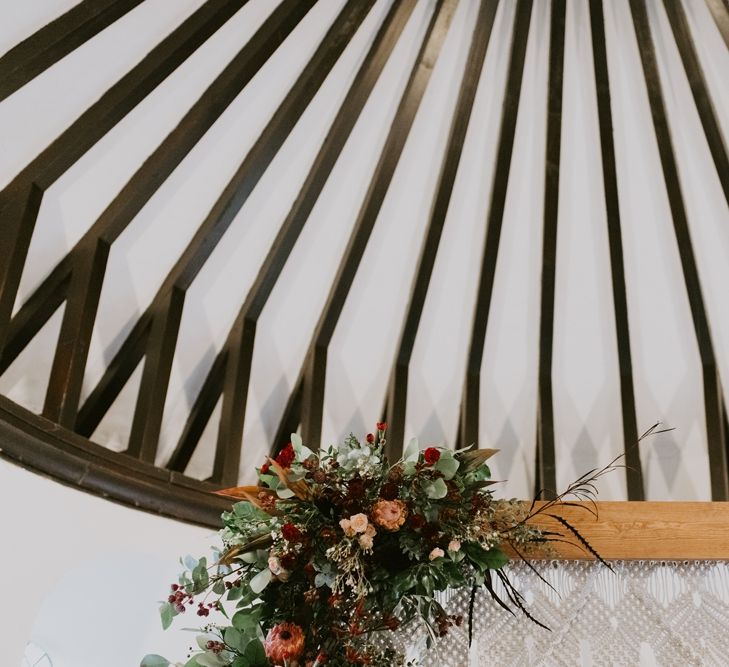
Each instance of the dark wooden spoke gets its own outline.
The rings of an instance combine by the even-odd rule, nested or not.
[[[553,0],[551,7],[546,149],[541,294],[538,382],[537,448],[538,466],[536,472],[537,485],[549,496],[556,491],[556,473],[552,373],[554,318],[555,280],[557,256],[557,243],[560,165],[565,27],[565,0]]]
[[[143,0],[83,0],[64,14],[25,39],[0,57],[0,102],[6,98],[71,52],[92,38],[140,4]]]
[[[144,374],[135,412],[128,453],[148,461],[154,460],[161,426],[168,385],[186,291],[229,227],[308,105],[325,80],[373,4],[374,0],[347,4],[334,22],[302,73],[219,198],[161,287],[150,309],[155,313],[155,323],[145,361]],[[153,335],[158,328],[160,335]]]
[[[91,436],[122,390],[143,358],[145,353],[152,323],[152,311],[147,311],[135,324],[131,331],[113,357],[101,378],[80,408],[75,428],[76,432],[87,437]]]
[[[97,309],[105,267],[105,260],[99,260],[97,255],[80,249],[93,245],[110,246],[188,153],[258,71],[313,5],[315,0],[284,0],[188,112],[183,119],[136,172],[77,245],[77,264],[74,269],[80,276],[72,278],[61,333],[63,345],[58,348],[53,364],[44,413],[50,418],[59,417],[59,423],[74,428],[80,392],[90,341],[92,326],[83,326],[90,315],[92,324]]]
[[[630,0],[630,6],[647,89],[654,129],[682,267],[697,342],[702,364],[705,414],[711,481],[712,498],[717,501],[729,499],[729,478],[727,472],[727,456],[722,414],[723,398],[709,325],[695,258],[666,110],[646,8],[643,0]]]
[[[724,41],[729,49],[729,4],[724,0],[706,0],[708,6],[711,12],[715,22]]]
[[[44,192],[164,80],[238,10],[249,0],[208,0],[105,93],[26,167],[0,193],[0,218],[3,222],[3,231],[0,237],[0,346],[2,350],[28,249]]]
[[[452,0],[439,1],[429,23],[428,30],[400,101],[390,130],[363,203],[360,208],[343,258],[339,267],[307,354],[302,411],[302,436],[312,446],[317,446],[320,441],[326,371],[327,349],[350,289],[399,160],[405,143],[447,33],[457,3]]]
[[[61,305],[65,301],[71,274],[68,259],[65,259],[55,267],[51,274],[23,305],[10,323],[6,344],[0,353],[0,375],[2,375]]]
[[[100,296],[110,245],[101,240],[89,243],[78,249],[72,260],[73,266],[71,280],[68,290],[70,296],[67,300],[50,376],[43,412],[44,417],[70,429],[74,429],[81,392],[86,361]]]
[[[200,440],[221,395],[227,358],[227,354],[218,354],[215,359],[213,364],[193,405],[184,427],[182,434],[174,451],[166,465],[168,469],[181,472],[185,471]]]
[[[714,106],[694,44],[681,3],[670,0],[664,0],[664,5],[683,64],[707,141],[716,169],[726,202],[729,206],[729,161],[726,144],[718,123]]]
[[[590,0],[590,14],[594,68],[602,164],[602,172],[611,267],[613,303],[615,316],[617,349],[620,372],[620,383],[623,435],[625,452],[627,499],[637,501],[645,499],[640,453],[637,445],[639,434],[637,424],[626,288],[619,200],[614,141],[603,10],[602,0]]]
[[[408,370],[443,230],[464,145],[465,139],[498,5],[498,0],[482,0],[465,67],[464,73],[444,155],[439,174],[424,242],[419,259],[391,376],[388,398],[388,418],[392,425],[388,433],[388,453],[392,460],[396,460],[402,452],[404,435],[408,382]]]
[[[227,365],[222,414],[219,431],[216,461],[216,478],[230,480],[237,473],[241,452],[247,400],[257,321],[286,264],[288,258],[357,121],[415,6],[415,0],[408,0],[393,4],[378,31],[362,63],[334,120],[293,205],[286,217],[258,273],[232,328],[225,347],[229,356]],[[281,443],[276,438],[272,444],[276,449]]]
[[[517,116],[532,9],[532,0],[519,0],[514,21],[513,35],[503,103],[495,165],[486,220],[486,234],[468,355],[462,407],[460,441],[465,447],[479,442],[480,378],[480,373],[491,302],[512,157]]]

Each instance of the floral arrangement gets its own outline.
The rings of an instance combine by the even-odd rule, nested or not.
[[[413,664],[386,637],[416,621],[420,623],[429,646],[465,619],[447,613],[435,593],[451,588],[484,586],[500,605],[513,613],[515,607],[536,623],[502,568],[509,560],[506,549],[516,558],[553,540],[570,539],[599,558],[587,541],[565,520],[555,513],[568,494],[582,500],[594,499],[594,481],[616,464],[586,474],[555,498],[540,504],[494,499],[487,461],[497,450],[420,448],[416,439],[409,443],[401,460],[390,465],[385,455],[386,424],[378,422],[376,432],[367,435],[363,442],[351,435],[342,445],[315,453],[304,445],[298,435],[258,470],[258,485],[231,489],[219,492],[238,501],[223,515],[222,548],[210,565],[206,558],[183,560],[186,568],[160,608],[164,628],[177,616],[190,612],[206,618],[213,611],[222,613],[226,624],[209,623],[198,638],[199,650],[191,653],[184,667],[352,667],[364,664],[379,667]],[[551,516],[563,530],[546,532],[530,523],[539,514]],[[165,667],[171,663],[159,656],[145,656],[142,667]],[[500,580],[507,595],[501,600],[494,588],[495,577]]]

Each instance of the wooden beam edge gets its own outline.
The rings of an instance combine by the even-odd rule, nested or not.
[[[563,507],[553,513],[561,516],[574,526],[604,560],[729,560],[729,502],[682,502],[632,501],[620,502],[604,501],[596,503],[598,518],[578,507]],[[595,560],[592,556],[576,546],[556,542],[549,550],[537,550],[524,556],[530,559],[572,560]],[[532,524],[548,530],[565,529],[554,520],[547,517],[538,517]],[[515,552],[507,550],[512,558],[517,557]]]

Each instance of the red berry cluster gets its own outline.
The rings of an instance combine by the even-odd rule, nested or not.
[[[221,653],[225,649],[225,645],[222,642],[210,640],[206,644],[206,648],[216,654]]]
[[[211,609],[219,608],[219,604],[216,602],[209,603],[206,605],[202,602],[198,603],[197,615],[203,617],[207,617],[209,614]]]
[[[172,583],[171,586],[172,593],[168,597],[168,602],[173,605],[178,613],[184,613],[186,609],[184,606],[185,602],[192,603],[192,595],[187,593],[177,584]]]

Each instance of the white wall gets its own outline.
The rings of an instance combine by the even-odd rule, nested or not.
[[[48,653],[55,667],[134,667],[145,653],[159,653],[171,659],[183,659],[194,635],[180,631],[181,627],[198,627],[197,617],[181,618],[168,632],[162,632],[156,604],[165,597],[180,568],[178,558],[187,554],[203,555],[218,541],[215,532],[131,509],[54,482],[0,459],[0,562],[2,601],[0,605],[0,650],[2,666],[19,667],[26,643],[31,640]]]

